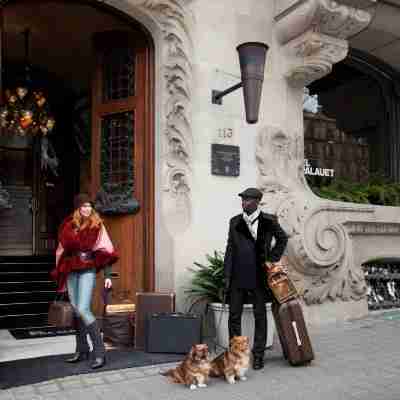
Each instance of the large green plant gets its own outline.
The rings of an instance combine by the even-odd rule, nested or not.
[[[390,206],[400,206],[400,184],[392,182],[386,178],[381,174],[376,174],[371,176],[368,182],[364,183],[355,183],[345,179],[338,179],[334,181],[329,185],[318,187],[311,187],[312,189],[318,196],[332,200],[369,204],[385,205]]]
[[[206,257],[207,263],[203,264],[194,261],[194,267],[188,269],[192,274],[192,275],[189,287],[185,291],[191,304],[191,307],[200,302],[204,302],[208,303],[215,302],[223,303],[224,291],[224,255],[222,252],[214,251],[214,255],[207,254]]]

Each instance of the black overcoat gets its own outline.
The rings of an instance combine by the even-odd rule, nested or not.
[[[237,215],[230,220],[229,232],[224,261],[224,273],[227,286],[248,289],[253,289],[257,287],[266,287],[264,267],[265,260],[274,262],[279,261],[285,249],[288,239],[286,234],[279,224],[277,219],[274,215],[261,212],[259,217],[257,233],[257,240],[254,239],[250,232],[242,214]],[[272,238],[275,238],[275,245],[271,248]]]

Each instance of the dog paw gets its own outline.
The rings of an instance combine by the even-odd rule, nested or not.
[[[234,378],[232,379],[228,379],[228,383],[231,384],[235,384],[235,379]]]
[[[208,387],[207,386],[207,384],[203,383],[199,383],[197,386],[200,388]]]
[[[198,387],[194,384],[191,384],[189,388],[191,389],[189,390],[193,390],[197,388]]]

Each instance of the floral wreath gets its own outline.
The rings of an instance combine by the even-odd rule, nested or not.
[[[30,92],[28,88],[20,86],[13,90],[6,89],[4,93],[6,102],[4,106],[0,108],[0,125],[6,133],[22,136],[30,135],[34,136],[38,135],[45,136],[52,131],[55,125],[55,119],[51,116],[46,97],[44,95],[43,91],[39,90]]]

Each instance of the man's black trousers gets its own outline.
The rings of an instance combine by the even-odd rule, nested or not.
[[[229,319],[228,323],[229,329],[229,337],[237,336],[241,336],[241,322],[243,306],[248,299],[253,305],[253,310],[255,321],[254,343],[252,351],[254,355],[263,356],[265,351],[267,335],[267,322],[265,302],[266,298],[265,292],[265,288],[245,289],[232,287],[230,290],[229,297]]]

